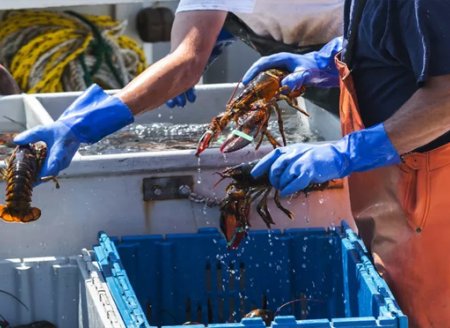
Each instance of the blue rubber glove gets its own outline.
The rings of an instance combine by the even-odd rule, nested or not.
[[[53,176],[57,176],[59,172],[68,166],[81,143],[94,143],[108,135],[133,122],[134,118],[130,110],[119,98],[106,94],[99,86],[94,84],[90,87],[70,105],[56,121],[47,125],[38,126],[34,128],[23,132],[14,138],[14,142],[20,145],[42,141],[46,143],[48,148],[48,154],[46,159],[43,164],[39,177]]]
[[[219,34],[210,56],[206,65],[205,72],[209,67],[223,52],[223,50],[237,40],[233,35],[226,30],[222,29]],[[166,102],[166,105],[171,108],[177,107],[183,107],[187,104],[186,100],[192,103],[196,101],[196,95],[194,90],[195,89],[191,88],[183,93]]]
[[[190,88],[185,92],[170,100],[166,102],[166,105],[171,108],[173,108],[177,106],[180,107],[184,107],[188,101],[191,103],[195,102],[196,98],[196,96],[194,88]]]
[[[270,184],[281,191],[280,195],[285,196],[304,189],[312,183],[322,183],[333,179],[345,177],[351,173],[369,170],[383,166],[396,164],[400,163],[400,157],[392,144],[382,123],[373,127],[354,132],[333,143],[315,144],[297,144],[276,149],[261,159],[251,172],[252,176],[256,178],[269,173]]]
[[[263,57],[258,60],[251,66],[242,79],[242,84],[247,85],[259,73],[268,69],[275,68],[285,69],[291,73],[282,80],[282,86],[288,86],[291,91],[299,89],[304,85],[309,86],[328,88],[339,86],[339,78],[337,69],[334,62],[334,57],[342,48],[342,36],[332,40],[324,46],[318,51],[302,55],[298,54],[293,54],[285,52]]]

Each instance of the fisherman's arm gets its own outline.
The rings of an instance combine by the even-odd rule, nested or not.
[[[171,53],[148,68],[120,91],[117,95],[131,110],[134,115],[158,107],[166,101],[178,95],[194,85],[198,82],[202,74],[227,14],[225,11],[187,11],[177,13],[172,30],[171,43]]]
[[[417,90],[413,95],[395,114],[384,123],[385,129],[391,141],[398,153],[402,154],[407,153],[427,144],[449,131],[450,127],[450,75],[443,75],[428,78],[425,85]]]
[[[92,85],[68,107],[55,122],[39,126],[21,133],[13,140],[20,145],[44,140],[48,148],[48,155],[44,162],[39,177],[56,176],[62,170],[69,166],[72,159],[81,143],[94,143],[134,121],[134,116],[144,111],[156,108],[171,98],[184,91],[195,84],[201,75],[214,45],[226,15],[226,11],[200,11],[182,13],[178,15],[174,24],[173,39],[173,51],[168,55],[151,66],[115,95],[110,95],[97,85]]]
[[[268,173],[272,185],[281,190],[281,194],[284,196],[303,189],[312,183],[321,183],[332,179],[344,177],[354,172],[361,172],[384,166],[400,163],[400,155],[407,153],[427,144],[448,132],[450,125],[450,90],[448,86],[450,82],[450,75],[443,75],[428,78],[424,86],[418,89],[396,112],[391,118],[372,127],[351,133],[335,142],[316,145],[297,144],[277,149],[264,157],[255,167],[251,173],[256,177]]]

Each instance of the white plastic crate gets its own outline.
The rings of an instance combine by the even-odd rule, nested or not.
[[[40,220],[26,224],[15,224],[0,222],[0,240],[11,247],[0,248],[0,258],[12,258],[46,256],[65,256],[78,253],[84,246],[95,244],[97,231],[106,230],[113,235],[128,235],[170,233],[193,233],[202,227],[219,227],[219,207],[210,208],[186,199],[176,198],[164,200],[144,200],[144,178],[171,178],[185,175],[192,179],[192,191],[199,195],[222,199],[227,182],[214,186],[220,177],[215,173],[226,167],[257,159],[272,149],[268,145],[255,152],[252,145],[225,156],[216,149],[208,149],[198,158],[194,156],[194,150],[170,150],[158,152],[145,152],[84,156],[77,154],[70,167],[63,171],[59,178],[61,188],[57,190],[52,182],[39,185],[33,192],[32,204],[42,210]],[[283,204],[294,213],[295,219],[291,221],[269,201],[276,224],[274,228],[280,229],[298,227],[338,225],[341,219],[350,217],[347,191],[344,187],[311,193],[306,197],[300,196],[296,199],[282,199]],[[170,121],[174,123],[205,123],[222,111],[234,88],[235,84],[197,85],[197,101],[181,109],[170,109],[165,106],[138,116],[136,122],[141,123]],[[11,118],[25,123],[27,128],[55,120],[80,93],[78,92],[5,97],[0,98],[0,128],[4,111],[17,113]],[[306,121],[326,140],[336,139],[339,135],[339,123],[337,118],[308,102],[306,106],[312,117]],[[265,228],[264,221],[252,210],[251,224],[254,229]],[[0,185],[0,203],[4,202],[4,181]]]
[[[124,324],[118,312],[115,304],[101,274],[98,270],[98,266],[96,262],[91,261],[91,254],[85,250],[81,256],[28,258],[22,259],[9,259],[0,261],[0,291],[0,315],[11,325],[27,324],[37,321],[46,320],[58,327],[71,328],[100,328],[104,327],[119,328],[124,328]]]

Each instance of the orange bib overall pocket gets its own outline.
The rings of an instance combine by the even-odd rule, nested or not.
[[[403,163],[399,165],[401,173],[399,188],[399,195],[402,206],[408,218],[408,222],[412,229],[419,233],[425,229],[428,224],[438,224],[441,218],[449,214],[445,213],[441,213],[445,205],[449,200],[448,188],[450,185],[450,147],[446,145],[426,153],[412,153],[404,156]]]

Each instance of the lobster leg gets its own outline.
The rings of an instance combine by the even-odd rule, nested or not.
[[[259,190],[255,192],[251,197],[251,202],[252,202],[256,199],[263,194],[264,190]]]
[[[289,105],[295,109],[308,117],[311,116],[306,111],[299,107],[298,103],[296,98],[292,98],[288,96],[281,94],[280,94],[279,98],[286,101]]]
[[[258,213],[266,224],[269,230],[271,228],[271,224],[275,224],[269,211],[267,205],[267,198],[272,188],[268,188],[264,193],[256,208]]]
[[[266,132],[268,132],[267,130],[269,121],[266,121],[264,125],[263,127],[262,125],[260,138],[259,140],[255,147],[255,150],[258,150],[262,143],[264,139],[264,136],[266,136]]]
[[[46,182],[51,180],[52,181],[55,183],[55,186],[58,190],[60,187],[59,183],[56,177],[52,176],[45,176],[47,177],[43,177],[39,180],[42,182]]]
[[[276,206],[282,211],[289,217],[289,219],[293,220],[294,217],[292,212],[287,209],[284,207],[282,205],[279,198],[279,192],[277,189],[275,192],[274,199]]]
[[[272,144],[273,148],[281,147],[281,146],[278,141],[274,138],[268,130],[267,130],[263,132],[264,134],[268,139],[271,144]],[[256,149],[257,151],[257,148]]]
[[[286,138],[284,131],[284,126],[282,117],[282,113],[280,108],[275,102],[274,106],[273,106],[276,112],[277,116],[279,129],[283,142],[283,146],[285,146],[287,145]]]
[[[255,150],[258,150],[264,139],[265,134],[263,132],[260,136],[259,140],[255,147]]]

